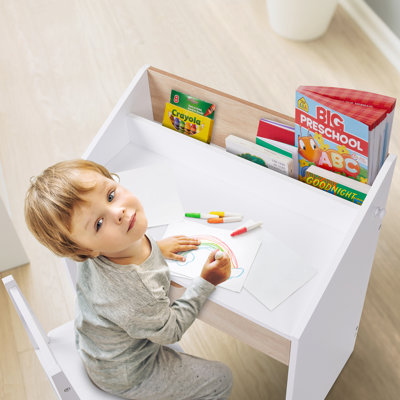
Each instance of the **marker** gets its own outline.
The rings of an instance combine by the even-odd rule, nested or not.
[[[223,256],[223,252],[221,251],[217,251],[217,253],[215,255],[215,260],[218,260],[222,258]]]
[[[233,217],[217,218],[213,218],[207,219],[207,222],[212,223],[216,223],[233,222],[237,222],[242,220],[242,217],[236,216],[231,216]]]
[[[242,215],[238,213],[227,212],[219,211],[211,211],[210,214],[216,215],[220,217],[242,217]]]
[[[185,213],[185,217],[195,218],[204,219],[215,218],[215,216],[210,214],[202,213]]]
[[[236,236],[245,233],[258,227],[262,225],[262,221],[258,222],[248,221],[244,226],[238,229],[231,233],[232,238],[234,236]]]

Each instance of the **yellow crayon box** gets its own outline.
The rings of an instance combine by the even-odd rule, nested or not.
[[[166,103],[166,105],[162,125],[196,139],[210,144],[213,125],[213,120],[195,113],[170,103]]]

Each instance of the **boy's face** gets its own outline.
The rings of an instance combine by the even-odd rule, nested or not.
[[[143,237],[147,228],[147,220],[141,203],[132,193],[113,180],[93,171],[81,170],[78,178],[90,185],[95,184],[95,188],[82,196],[86,202],[74,206],[71,221],[71,238],[79,245],[84,248],[92,249],[92,256],[102,255],[111,258],[132,257],[136,246]]]

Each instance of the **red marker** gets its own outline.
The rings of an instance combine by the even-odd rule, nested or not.
[[[238,229],[230,234],[232,237],[235,236],[245,233],[262,225],[262,222],[258,222],[248,221],[244,226]]]

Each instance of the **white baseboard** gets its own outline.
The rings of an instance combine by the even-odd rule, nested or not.
[[[400,72],[400,40],[375,12],[366,4],[364,0],[340,0],[340,4],[354,20],[371,40],[381,51],[396,69]]]

